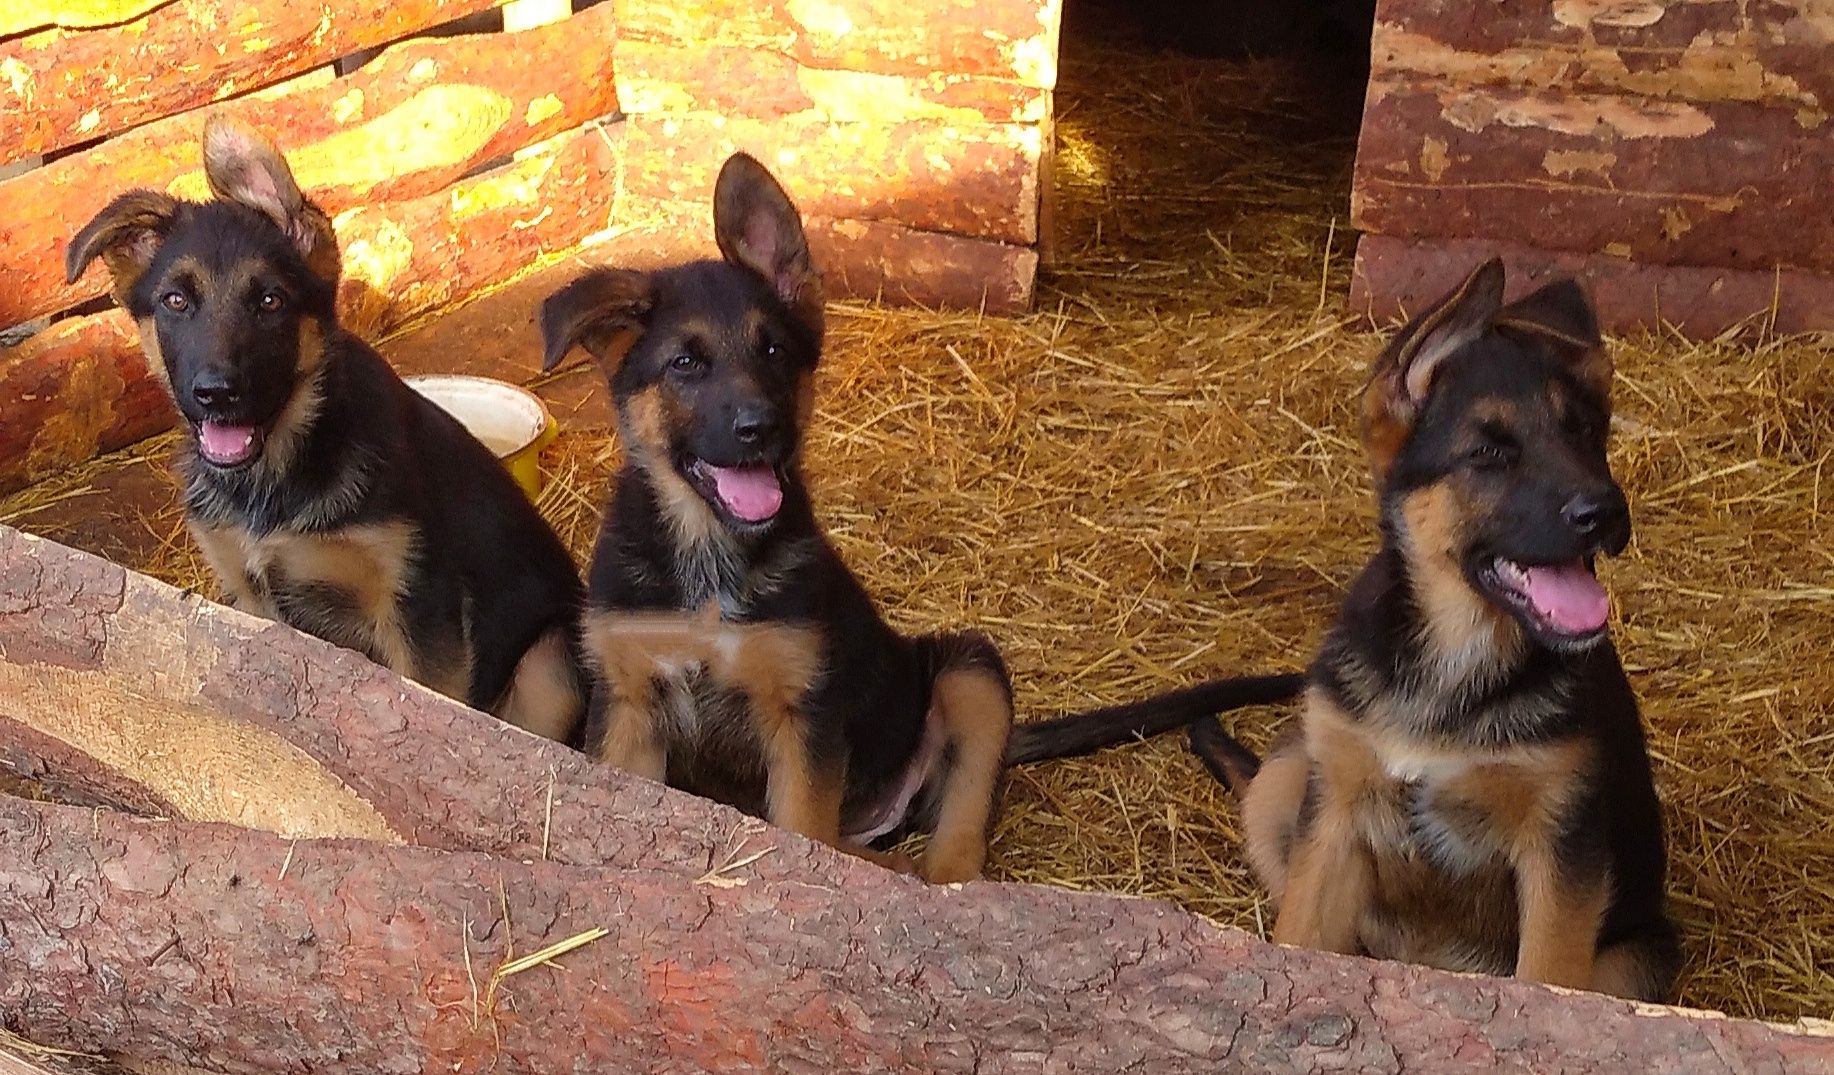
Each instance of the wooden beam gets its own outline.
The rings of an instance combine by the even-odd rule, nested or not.
[[[265,86],[362,48],[397,40],[419,29],[493,7],[499,0],[212,0],[150,6],[127,0],[129,19],[91,29],[55,26],[0,41],[0,114],[9,116],[9,133],[0,143],[0,163],[61,148]]]
[[[675,116],[631,116],[625,123],[628,145],[622,188],[633,197],[709,205],[716,175],[732,151],[744,149],[772,169],[805,215],[873,221],[1000,242],[1029,244],[1037,240],[1042,130],[1030,125],[962,126],[933,120],[901,123],[833,122],[799,115],[763,120],[694,114]]]
[[[1803,123],[1796,109],[1741,102],[1704,103],[1576,93],[1566,86],[1525,88],[1456,85],[1439,81],[1377,77],[1370,85],[1355,175],[1353,222],[1359,229],[1396,237],[1421,239],[1477,237],[1585,254],[1607,254],[1644,263],[1708,265],[1765,272],[1778,264],[1807,271],[1834,271],[1834,149],[1834,125]]]
[[[695,47],[777,50],[810,68],[925,77],[937,74],[996,77],[1047,89],[1055,87],[1061,0],[985,0],[967,5],[915,5],[905,0],[790,0],[784,3],[760,4],[744,0],[615,0],[621,38]]]
[[[806,65],[780,50],[698,44],[680,44],[620,39],[614,50],[613,71],[622,108],[629,114],[713,113],[728,116],[768,117],[807,114],[815,119],[891,123],[913,120],[941,120],[960,125],[1041,122],[1047,115],[1051,91],[1016,80],[938,71],[919,76],[819,69]]]
[[[776,881],[759,878],[743,854],[697,878],[341,841],[291,841],[231,827],[141,821],[49,804],[0,799],[1,1019],[37,1038],[78,1048],[229,1070],[750,1072],[764,1070],[1017,1073],[1404,1071],[1670,1072],[1823,1071],[1834,1065],[1834,1038],[1822,1031],[1741,1021],[1499,981],[1275,947],[1207,924],[1164,903],[1021,886],[932,887],[870,867]],[[654,813],[630,820],[671,838],[672,818]],[[547,963],[512,962],[569,942],[575,947]]]
[[[1359,239],[1350,298],[1351,310],[1380,322],[1397,320],[1452,290],[1473,268],[1492,255],[1502,256],[1508,265],[1513,296],[1556,274],[1574,275],[1587,282],[1607,331],[1663,330],[1672,326],[1690,339],[1712,338],[1731,331],[1750,336],[1834,331],[1834,277],[1792,271],[1758,272],[1707,267],[1648,265],[1610,256],[1563,253],[1484,239],[1414,240],[1367,234]]]
[[[213,110],[258,124],[285,150],[302,185],[330,212],[432,194],[485,163],[618,110],[605,46],[614,37],[610,6],[601,4],[562,24],[509,33],[408,42],[385,50],[377,60],[343,81],[312,81],[225,103]],[[7,287],[0,291],[0,327],[69,308],[106,290],[105,275],[99,267],[73,285],[63,283],[63,246],[110,198],[127,189],[146,186],[196,198],[206,195],[198,149],[206,113],[193,112],[159,121],[0,184],[0,201],[34,210],[0,215],[0,265],[7,267]]]

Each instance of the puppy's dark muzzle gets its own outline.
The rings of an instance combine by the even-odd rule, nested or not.
[[[1590,548],[1615,556],[1623,552],[1630,540],[1632,526],[1627,502],[1620,489],[1614,487],[1605,492],[1574,495],[1561,509],[1562,520],[1581,542]]]

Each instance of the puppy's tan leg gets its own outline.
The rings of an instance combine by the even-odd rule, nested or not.
[[[1311,761],[1316,803],[1313,814],[1295,837],[1273,935],[1275,942],[1342,953],[1357,951],[1359,922],[1371,896],[1373,865],[1358,823],[1358,812],[1381,777],[1380,763],[1353,719],[1315,692],[1309,697],[1304,722],[1304,751]]]
[[[1004,682],[991,670],[971,667],[944,669],[935,680],[932,697],[933,719],[940,719],[950,758],[944,777],[935,827],[918,870],[924,879],[936,884],[979,879],[985,864],[987,840],[1004,753],[1013,722],[1010,694]]]
[[[493,711],[501,720],[549,739],[565,742],[573,735],[583,711],[584,699],[578,672],[568,648],[565,629],[556,627],[545,634],[523,654],[513,673],[509,687]]]
[[[1515,976],[1526,980],[1577,989],[1591,989],[1594,984],[1597,936],[1609,896],[1603,883],[1575,883],[1561,876],[1557,857],[1544,849],[1532,848],[1517,857],[1516,869],[1520,938]]]
[[[1311,766],[1302,744],[1295,739],[1283,746],[1277,746],[1261,765],[1242,798],[1242,824],[1247,857],[1257,878],[1277,905],[1281,901],[1285,890]]]
[[[626,771],[661,783],[667,776],[667,748],[657,724],[658,678],[706,659],[716,649],[716,628],[687,616],[619,613],[593,610],[584,617],[582,638],[588,658],[596,667],[606,707],[604,732],[595,749],[598,758]]]

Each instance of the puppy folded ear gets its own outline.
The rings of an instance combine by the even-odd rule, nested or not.
[[[112,291],[117,302],[124,306],[134,284],[147,269],[179,210],[179,201],[165,194],[146,190],[134,190],[116,197],[79,231],[66,250],[66,284],[74,284],[97,257],[102,258],[112,277]]]
[[[334,231],[327,215],[304,195],[279,149],[256,129],[220,114],[209,119],[203,134],[203,152],[206,180],[217,199],[236,202],[259,211],[277,224],[300,252],[315,275],[335,284],[341,268]]]
[[[544,345],[543,372],[554,370],[575,345],[582,346],[609,368],[625,353],[643,326],[652,304],[652,284],[649,275],[640,271],[602,268],[590,272],[550,295],[543,303],[539,316]]]
[[[1609,402],[1613,373],[1613,362],[1605,346],[1595,308],[1584,286],[1572,278],[1560,278],[1503,308],[1497,319],[1497,328],[1525,336],[1549,347],[1566,362],[1576,376],[1603,401]]]
[[[821,281],[813,263],[800,216],[791,199],[770,172],[754,158],[741,152],[726,160],[716,182],[713,211],[716,241],[725,261],[757,272],[769,282],[778,296],[819,341],[823,331],[823,301]]]
[[[1460,286],[1411,320],[1379,355],[1363,391],[1361,404],[1363,440],[1379,483],[1407,437],[1432,386],[1434,377],[1443,362],[1491,330],[1503,308],[1505,276],[1502,260],[1493,258],[1475,269]]]

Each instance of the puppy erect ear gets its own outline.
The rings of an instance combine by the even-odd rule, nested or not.
[[[66,283],[74,284],[98,256],[103,259],[112,277],[112,292],[118,304],[126,306],[129,292],[150,264],[179,209],[179,203],[167,194],[137,189],[118,196],[79,231],[69,244],[66,254]]]
[[[1605,346],[1594,307],[1584,287],[1573,278],[1561,278],[1503,308],[1496,323],[1499,329],[1529,337],[1547,345],[1566,362],[1576,376],[1608,405],[1612,386],[1613,362]]]
[[[1505,276],[1501,259],[1492,259],[1475,270],[1460,286],[1408,323],[1377,358],[1362,394],[1362,435],[1378,485],[1384,477],[1411,429],[1442,362],[1492,329],[1502,310]]]
[[[751,269],[768,280],[779,297],[819,340],[823,331],[823,303],[821,282],[813,264],[799,214],[785,191],[765,167],[750,155],[737,152],[724,163],[716,183],[713,213],[717,245],[727,262]]]
[[[218,199],[236,202],[259,211],[281,227],[316,276],[335,284],[341,268],[334,231],[326,214],[305,197],[280,151],[264,135],[246,125],[219,115],[209,119],[202,138],[205,174],[211,190]]]
[[[599,359],[608,376],[642,328],[653,301],[649,274],[631,270],[595,269],[550,295],[541,306],[540,321],[544,344],[543,372],[554,370],[577,343]]]

